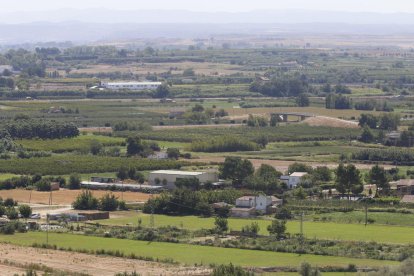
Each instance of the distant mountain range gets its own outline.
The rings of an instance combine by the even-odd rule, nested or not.
[[[377,35],[400,34],[414,34],[414,14],[402,13],[362,13],[296,10],[280,11],[256,11],[240,13],[229,13],[223,12],[213,13],[178,10],[131,10],[127,11],[99,9],[89,9],[83,10],[70,9],[57,11],[5,13],[0,11],[0,44],[41,42],[46,41],[60,41],[91,42],[101,40],[128,40],[133,39],[167,37],[182,38],[205,37],[223,34],[277,34],[299,33],[318,34],[364,34]]]

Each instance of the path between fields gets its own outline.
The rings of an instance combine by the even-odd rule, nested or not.
[[[15,273],[23,273],[22,266],[33,264],[43,265],[49,268],[61,271],[70,272],[85,273],[91,275],[108,276],[112,276],[117,273],[124,272],[131,272],[135,271],[143,275],[209,275],[210,270],[205,268],[188,267],[137,260],[103,256],[96,256],[87,254],[34,248],[18,246],[0,243],[0,267],[1,275],[12,275]]]
[[[259,159],[249,159],[252,163],[255,168],[259,168],[263,164],[270,165],[274,167],[279,171],[283,172],[287,171],[290,165],[296,162],[301,163],[305,163],[315,168],[319,166],[326,166],[332,169],[338,167],[338,163],[320,162],[311,162],[305,161],[307,162],[295,161],[279,160]],[[202,157],[198,159],[194,159],[186,160],[191,162],[220,163],[224,162],[225,157]],[[355,166],[359,169],[369,169],[375,165],[371,164],[361,164],[355,163]],[[391,165],[383,165],[385,169],[395,168],[395,166]]]

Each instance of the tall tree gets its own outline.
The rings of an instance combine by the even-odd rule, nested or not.
[[[374,165],[369,172],[368,176],[369,180],[371,183],[376,185],[376,196],[379,196],[380,192],[382,194],[388,194],[390,187],[388,179],[387,173],[383,167],[379,167],[378,165]]]
[[[225,179],[231,179],[235,185],[240,185],[244,179],[245,179],[249,176],[253,175],[254,172],[254,168],[252,164],[249,160],[245,159],[241,159],[240,157],[226,157],[224,163],[219,167],[221,177]]]
[[[347,194],[348,195],[348,199],[350,199],[351,192],[352,193],[359,193],[362,191],[361,188],[363,189],[360,172],[353,164],[348,164],[350,165],[345,166],[341,163],[336,170],[336,186],[338,191],[343,194]]]

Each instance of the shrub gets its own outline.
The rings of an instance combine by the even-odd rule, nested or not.
[[[71,174],[69,179],[69,183],[68,188],[72,190],[79,189],[80,189],[81,185],[79,184],[81,184],[81,180],[79,175],[77,174]]]
[[[32,213],[32,210],[30,206],[28,205],[20,205],[19,208],[19,212],[23,218],[29,218]]]
[[[79,194],[75,200],[72,204],[73,208],[79,210],[94,210],[98,208],[98,199],[95,198],[90,191],[86,190]]]
[[[99,201],[99,209],[103,211],[113,211],[118,209],[119,203],[116,197],[112,194],[105,194]]]

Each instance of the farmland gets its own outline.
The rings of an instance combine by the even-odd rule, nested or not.
[[[326,239],[356,241],[374,241],[384,243],[411,243],[414,238],[413,228],[408,227],[381,225],[370,225],[342,223],[338,222],[334,223],[329,223],[306,221],[303,226],[304,235],[308,238]],[[174,226],[192,230],[203,229],[209,229],[214,228],[214,219],[210,218],[202,218],[191,216],[175,217],[159,215],[155,215],[154,222],[156,226]],[[118,225],[137,225],[138,218],[142,218],[142,225],[149,225],[151,216],[143,214],[133,214],[123,217],[100,221],[101,224]],[[270,223],[270,220],[240,219],[229,219],[229,229],[240,231],[243,226],[256,222],[260,225],[260,234],[268,236],[267,227]],[[290,221],[287,225],[287,232],[292,233],[300,233],[300,221]]]
[[[0,66],[10,68],[0,74],[0,269],[21,274],[31,264],[44,264],[42,273],[51,268],[61,275],[67,271],[77,276],[81,273],[112,276],[124,269],[150,275],[208,275],[220,265],[235,264],[239,270],[251,270],[260,275],[297,275],[306,266],[317,275],[356,275],[372,271],[379,273],[403,263],[409,267],[414,257],[414,172],[410,165],[414,164],[414,51],[411,47],[413,35],[386,36],[340,35],[289,35],[277,29],[256,35],[211,35],[207,38],[163,38],[116,42],[98,41],[90,45],[59,44],[0,46]],[[93,221],[93,217],[73,215],[79,212],[110,212],[110,218]],[[140,192],[124,191],[124,184],[141,185]],[[184,172],[151,172],[155,170],[180,170]],[[108,82],[118,83],[117,89],[109,87]]]
[[[131,254],[138,256],[144,256],[161,259],[166,259],[171,258],[178,262],[186,264],[210,264],[214,263],[218,264],[230,262],[237,265],[250,266],[299,266],[304,260],[315,265],[322,266],[328,263],[333,266],[346,266],[351,263],[360,266],[379,266],[396,264],[395,262],[371,260],[344,258],[309,255],[304,255],[244,250],[208,247],[154,242],[150,243],[141,241],[131,241],[107,238],[88,237],[68,234],[49,234],[49,243],[60,248],[72,248],[72,250],[92,250],[94,251],[102,249],[107,250],[118,250],[122,252],[126,255]],[[34,242],[39,243],[46,236],[41,233],[31,233],[29,234],[17,234],[11,237],[0,236],[0,240],[19,245],[31,246]]]
[[[80,194],[81,190],[64,190],[54,191],[51,196],[50,193],[17,189],[13,190],[4,190],[0,191],[0,197],[4,198],[12,198],[16,200],[21,203],[41,204],[46,205],[50,204],[50,197],[52,197],[51,205],[71,205],[76,198]],[[125,192],[113,191],[112,194],[119,198],[121,198],[127,202],[144,202],[151,196],[148,194],[133,192]],[[92,191],[93,195],[97,197],[101,197],[108,192],[104,191]]]

